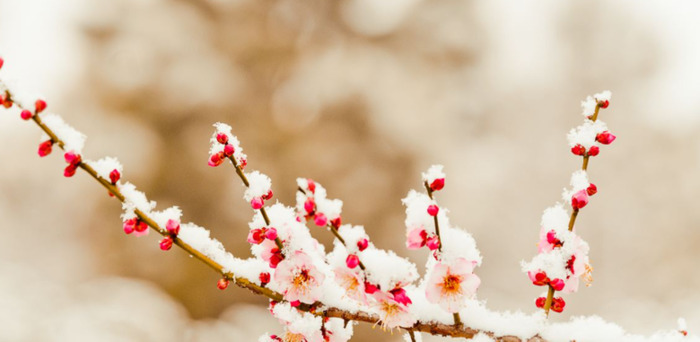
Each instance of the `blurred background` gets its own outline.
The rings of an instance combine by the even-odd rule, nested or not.
[[[611,2],[412,0],[178,0],[62,0],[0,0],[0,54],[6,59],[3,72],[44,95],[50,108],[88,136],[86,157],[117,156],[125,166],[124,176],[164,207],[178,204],[185,212],[183,219],[206,227],[238,257],[250,255],[245,238],[252,211],[242,197],[243,189],[231,168],[209,168],[206,161],[212,122],[231,123],[249,157],[249,167],[271,175],[277,200],[293,205],[296,177],[311,177],[326,186],[330,197],[344,200],[344,222],[364,225],[379,248],[394,249],[423,267],[426,251],[410,252],[404,248],[404,212],[400,201],[411,188],[420,188],[420,173],[432,164],[445,164],[448,185],[439,195],[440,203],[450,209],[452,221],[473,234],[484,256],[479,295],[491,309],[534,311],[533,299],[541,293],[520,270],[519,262],[535,255],[541,211],[555,203],[581,161],[570,154],[564,135],[581,121],[579,102],[588,95],[608,89],[614,92],[610,107],[600,115],[619,139],[590,162],[590,175],[600,192],[579,217],[578,232],[590,242],[595,283],[566,298],[567,309],[551,319],[562,322],[573,316],[598,314],[634,333],[647,334],[659,329],[675,329],[678,316],[687,318],[691,332],[700,330],[700,258],[697,201],[700,181],[700,4],[693,1],[619,1]],[[56,154],[41,160],[36,154],[40,131],[15,116],[0,115],[0,341],[255,341],[261,333],[281,331],[266,312],[266,300],[234,287],[222,292],[216,289],[217,274],[178,251],[160,252],[156,236],[136,239],[121,232],[120,206],[86,175],[64,179],[62,158]],[[399,341],[400,335],[381,334],[364,325],[356,327],[356,339]],[[329,246],[329,234],[317,230],[314,235]]]

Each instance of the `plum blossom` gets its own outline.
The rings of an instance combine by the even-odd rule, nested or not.
[[[345,295],[348,297],[366,305],[368,301],[364,280],[357,269],[349,269],[345,267],[339,267],[334,270],[336,282],[345,290]]]
[[[286,300],[291,301],[298,301],[308,304],[312,304],[322,296],[322,286],[325,276],[314,266],[310,257],[302,251],[297,251],[288,258],[280,262],[274,275],[275,280],[283,291]]]
[[[377,311],[380,317],[382,327],[391,329],[399,327],[410,327],[416,322],[417,318],[408,310],[407,306],[403,305],[394,299],[394,296],[381,291],[376,291],[373,295],[376,301],[373,306]]]
[[[463,258],[459,258],[450,264],[439,263],[434,266],[430,275],[426,289],[426,296],[429,302],[438,304],[445,310],[452,313],[457,312],[466,305],[466,300],[474,296],[481,282],[479,277],[473,273],[476,262],[467,260]]]

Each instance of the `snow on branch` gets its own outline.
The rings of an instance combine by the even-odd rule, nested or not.
[[[568,135],[573,154],[583,157],[583,167],[572,175],[571,188],[564,191],[564,203],[545,210],[542,218],[538,256],[521,266],[536,286],[547,286],[548,293],[535,301],[544,310],[532,314],[490,311],[476,296],[482,281],[475,272],[483,259],[471,234],[449,222],[447,208],[439,206],[435,194],[445,188],[446,176],[441,165],[431,166],[421,177],[425,194],[412,189],[403,200],[406,210],[406,246],[410,249],[427,248],[426,273],[420,276],[414,264],[394,252],[376,248],[362,226],[341,223],[343,201],[329,198],[325,188],[313,180],[302,178],[297,180],[297,200],[294,208],[273,202],[272,179],[259,171],[246,171],[248,159],[230,125],[217,123],[212,137],[208,165],[215,167],[228,161],[246,188],[242,198],[250,203],[253,213],[248,236],[252,257],[240,259],[227,252],[222,243],[211,237],[209,231],[192,223],[181,223],[182,212],[177,206],[162,210],[134,185],[123,180],[124,169],[116,158],[107,157],[94,161],[83,158],[82,151],[86,137],[55,114],[45,113],[47,102],[16,95],[15,90],[0,78],[0,104],[25,120],[32,120],[46,134],[37,152],[42,157],[48,156],[56,145],[64,151],[65,177],[72,177],[79,168],[97,181],[123,204],[122,227],[126,235],[145,236],[151,230],[162,236],[157,246],[166,252],[175,245],[221,274],[218,289],[226,289],[230,282],[269,299],[270,311],[282,325],[282,334],[260,336],[259,341],[344,342],[352,337],[354,324],[362,322],[405,331],[406,341],[422,341],[421,333],[485,341],[700,341],[697,337],[687,335],[685,321],[679,320],[679,328],[645,337],[628,334],[618,326],[594,316],[575,318],[565,323],[551,323],[546,319],[549,311],[561,312],[566,304],[555,292],[575,292],[580,279],[589,280],[591,269],[587,254],[590,246],[574,231],[576,217],[597,191],[586,172],[590,158],[599,154],[601,145],[609,145],[616,138],[598,118],[599,110],[609,107],[610,91],[597,94],[582,103],[586,121]],[[326,229],[336,237],[330,253],[311,235],[308,224]],[[571,206],[570,215],[564,207]]]

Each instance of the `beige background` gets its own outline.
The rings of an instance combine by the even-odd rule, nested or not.
[[[590,175],[600,192],[581,214],[577,229],[591,243],[595,285],[567,297],[567,310],[552,319],[565,320],[572,316],[597,314],[637,334],[674,328],[677,317],[687,317],[691,331],[700,329],[698,198],[700,163],[700,42],[699,5],[679,0],[673,8],[662,1],[589,1],[585,3],[429,0],[258,1],[190,0],[170,1],[0,0],[0,52],[6,60],[4,69],[45,95],[51,108],[89,136],[86,157],[116,156],[126,165],[124,175],[163,207],[180,205],[186,220],[206,226],[237,256],[249,256],[245,235],[251,211],[242,198],[242,188],[231,169],[206,166],[210,125],[218,120],[232,124],[250,158],[250,167],[271,175],[277,199],[292,205],[296,176],[310,177],[322,182],[331,196],[345,200],[344,221],[365,225],[377,246],[393,249],[422,265],[426,252],[408,252],[403,246],[403,210],[400,200],[410,188],[420,187],[420,172],[435,162],[445,165],[449,180],[438,200],[451,210],[452,221],[472,232],[485,258],[477,272],[483,280],[479,295],[492,309],[534,311],[533,299],[540,293],[519,270],[519,261],[534,256],[541,212],[557,201],[571,173],[581,165],[568,151],[564,134],[581,122],[579,103],[585,96],[609,88],[613,93],[612,105],[600,116],[620,138],[591,162]],[[39,159],[36,155],[39,132],[35,127],[0,112],[0,332],[2,341],[210,341],[216,338],[251,341],[264,331],[280,332],[265,311],[266,301],[235,288],[216,291],[216,274],[178,251],[161,252],[154,236],[138,239],[121,233],[120,206],[84,175],[64,180],[60,155]],[[399,338],[361,326],[356,335],[391,341]],[[318,230],[314,235],[329,244],[329,237]]]

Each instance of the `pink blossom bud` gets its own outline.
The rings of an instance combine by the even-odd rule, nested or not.
[[[313,198],[307,198],[305,202],[304,203],[304,208],[308,215],[311,215],[315,210],[315,203]]]
[[[430,185],[430,189],[433,191],[438,191],[444,188],[445,183],[445,179],[443,178],[437,178],[439,179],[435,179]]]
[[[599,150],[600,151],[598,146],[593,146],[589,148],[588,153],[589,156],[597,156],[599,154]]]
[[[112,170],[109,175],[111,183],[114,184],[115,184],[119,181],[121,176],[120,172],[116,169]]]
[[[43,142],[39,145],[38,153],[40,157],[44,157],[48,155],[52,152],[52,147],[54,143],[52,140],[48,140]]]
[[[260,281],[262,286],[264,286],[270,282],[271,278],[270,273],[266,272],[262,272],[264,273],[260,273],[259,278]]]
[[[337,229],[338,228],[339,228],[342,222],[342,220],[340,216],[339,216],[335,218],[330,220],[330,224]]]
[[[440,243],[440,241],[437,235],[434,235],[426,240],[426,246],[432,251],[439,249]]]
[[[596,194],[597,192],[597,188],[595,184],[591,183],[590,184],[586,191],[589,196],[592,196]]]
[[[177,220],[169,219],[166,224],[166,229],[170,235],[175,236],[179,235],[180,227],[180,222]]]
[[[596,141],[597,141],[602,144],[607,145],[611,144],[616,138],[617,137],[608,131],[605,131],[596,135]]]
[[[406,291],[402,288],[396,288],[390,291],[390,292],[394,297],[395,301],[404,305],[408,305],[412,303],[411,299],[407,296]]]
[[[284,260],[284,256],[279,248],[273,248],[271,252],[272,252],[272,255],[269,261],[269,264],[271,268],[276,268],[279,263],[283,260]]]
[[[566,304],[562,297],[558,297],[557,298],[553,298],[551,309],[556,312],[560,313],[563,311]]]
[[[437,215],[439,211],[439,207],[437,205],[431,204],[427,209],[428,214],[431,216],[437,216]]]
[[[256,197],[251,200],[251,205],[253,209],[257,210],[263,207],[264,203],[263,199],[259,197]]]
[[[550,280],[547,276],[546,272],[542,271],[541,271],[534,273],[530,271],[529,270],[528,275],[533,284],[537,286],[542,286],[547,285],[550,281]]]
[[[20,115],[22,119],[27,120],[31,119],[33,116],[33,115],[30,111],[25,109],[25,110],[22,111]]]
[[[225,290],[228,286],[229,284],[229,280],[224,278],[221,278],[217,283],[217,288],[221,290]]]
[[[556,278],[552,280],[551,279],[550,284],[555,291],[560,291],[564,288],[565,284],[563,280],[558,278]]]
[[[309,190],[312,194],[315,193],[316,184],[315,183],[312,179],[307,179],[307,186]]]
[[[553,230],[552,230],[548,232],[546,236],[547,240],[548,243],[556,247],[561,247],[562,245],[561,241],[556,237],[556,232]]]
[[[123,229],[126,234],[131,234],[135,229],[137,224],[137,220],[136,218],[132,218],[127,220],[123,223]]]
[[[270,200],[273,196],[273,192],[274,191],[270,190],[266,193],[268,194],[266,194],[261,197],[265,200]]]
[[[362,239],[357,242],[357,246],[359,250],[360,251],[364,251],[367,247],[368,249],[368,239]]]
[[[44,100],[40,99],[39,99],[35,101],[35,112],[38,114],[45,110],[47,106],[46,102]]]
[[[585,207],[588,203],[589,201],[589,197],[586,189],[585,189],[575,193],[572,197],[571,202],[573,208],[576,209],[581,209]]]
[[[544,306],[546,302],[546,298],[544,297],[540,297],[535,300],[536,307],[540,308],[544,308]]]
[[[326,225],[328,221],[326,217],[323,213],[317,213],[314,218],[314,221],[316,225],[321,227],[326,226]]]
[[[223,153],[225,157],[232,157],[235,151],[233,145],[228,144],[224,146]]]
[[[600,107],[600,108],[604,109],[608,108],[609,104],[609,100],[605,100],[603,101],[599,101],[598,104]]]
[[[168,236],[161,240],[159,244],[161,250],[165,251],[170,250],[173,244],[173,240],[172,238]]]
[[[3,103],[2,102],[3,107],[7,108],[8,109],[12,107],[13,105],[13,101],[11,99],[7,98],[6,97]]]
[[[214,167],[221,165],[223,162],[223,160],[222,153],[215,153],[217,154],[212,154],[209,159],[208,164],[209,166]]]
[[[350,254],[346,259],[346,264],[348,268],[352,269],[356,268],[359,264],[359,258],[356,256],[358,255]]]
[[[272,227],[265,231],[265,238],[267,238],[269,240],[275,240],[278,236],[276,228]]]
[[[582,145],[578,144],[571,148],[571,151],[574,155],[581,156],[585,155],[586,150]]]
[[[296,307],[300,306],[301,303],[300,300],[294,300],[296,301],[291,301],[290,304],[292,307]]]
[[[78,167],[70,163],[64,170],[64,176],[69,178],[75,175],[77,168]]]
[[[79,154],[75,154],[75,153],[71,151],[64,153],[64,158],[66,162],[72,165],[78,165],[82,160],[81,156]]]
[[[247,159],[243,158],[241,158],[239,162],[239,163],[241,170],[245,168],[247,165]]]
[[[249,233],[248,238],[247,236],[247,241],[252,244],[259,244],[263,242],[265,236],[264,232],[260,229],[255,228],[257,229],[252,229]]]
[[[141,233],[147,231],[148,227],[148,226],[144,221],[138,220],[138,221],[135,227],[135,231]]]
[[[365,284],[365,293],[370,294],[370,295],[374,293],[379,290],[379,287],[370,283],[365,281],[364,286]]]
[[[0,59],[0,70],[4,64],[4,60],[1,56]]]
[[[227,135],[223,133],[218,133],[216,136],[216,140],[221,144],[227,144],[229,139]]]

